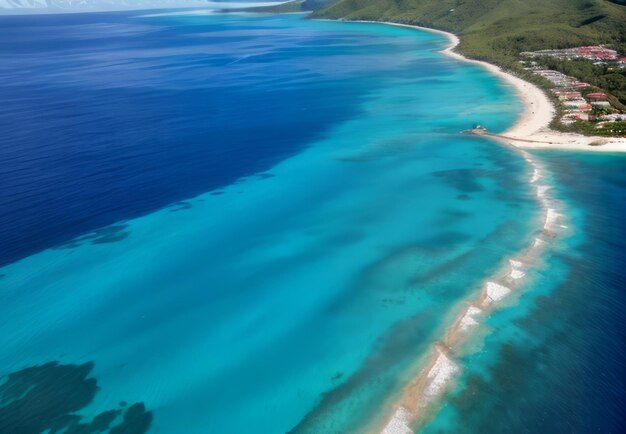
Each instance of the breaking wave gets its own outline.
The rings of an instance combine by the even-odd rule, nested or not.
[[[505,299],[522,287],[528,270],[549,248],[552,241],[566,225],[562,224],[565,217],[557,200],[550,195],[550,185],[538,183],[547,177],[543,166],[526,151],[520,151],[530,167],[529,178],[542,212],[539,222],[540,228],[527,249],[514,257],[507,260],[506,265],[495,275],[488,279],[475,297],[470,302],[465,301],[466,306],[447,329],[444,337],[435,343],[426,365],[403,391],[401,399],[392,406],[391,415],[386,418],[382,427],[375,431],[384,434],[409,434],[422,425],[428,417],[432,415],[444,397],[452,388],[463,368],[457,360],[464,354],[464,345],[475,335],[481,323],[492,312],[503,307]]]

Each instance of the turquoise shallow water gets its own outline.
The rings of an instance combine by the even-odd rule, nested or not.
[[[59,380],[65,393],[92,397],[71,411],[87,421],[107,410],[141,402],[152,417],[149,430],[162,433],[325,432],[354,432],[381,418],[381,402],[401,391],[411,367],[440,335],[457,303],[478,291],[483,281],[533,237],[539,212],[534,194],[527,182],[529,166],[516,152],[487,141],[457,134],[477,122],[499,131],[511,124],[520,110],[511,90],[482,69],[439,55],[446,41],[438,35],[380,25],[302,21],[299,17],[215,16],[131,17],[145,25],[191,26],[201,32],[218,25],[221,33],[263,46],[264,56],[244,61],[269,65],[269,70],[241,75],[247,87],[292,88],[341,76],[341,86],[331,90],[354,100],[340,122],[325,124],[322,134],[309,136],[305,144],[262,170],[174,204],[124,221],[122,229],[111,229],[113,242],[91,242],[101,231],[23,258],[0,269],[0,365],[4,374],[53,361],[66,365],[93,363],[89,376],[97,380],[98,391],[84,391],[85,383]],[[271,45],[263,38],[267,33],[300,34],[299,47],[285,46],[288,36]],[[221,104],[236,104],[245,133],[246,104],[225,99]],[[295,69],[299,74],[281,83],[281,68]],[[307,99],[291,102],[307,117]],[[226,78],[230,61],[221,63]],[[303,58],[296,55],[304,46],[308,54]],[[140,77],[129,86],[142,86]],[[175,42],[184,46],[185,36]]]
[[[487,322],[488,333],[483,346],[463,359],[465,370],[458,385],[439,414],[423,430],[427,433],[452,432],[486,433],[519,432],[564,433],[581,432],[623,432],[626,427],[625,398],[626,382],[624,342],[624,289],[626,282],[624,267],[624,214],[626,203],[625,156],[618,154],[568,153],[542,151],[535,154],[551,174],[551,194],[563,201],[568,229],[552,241],[545,257],[535,268],[518,303],[491,316]]]

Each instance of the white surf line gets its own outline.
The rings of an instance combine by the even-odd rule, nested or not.
[[[546,214],[546,219],[544,227],[545,230],[548,230],[552,228],[560,214],[557,213],[553,208],[549,208]]]
[[[533,183],[537,182],[541,177],[539,170],[535,168],[533,172],[533,175],[530,182]]]
[[[427,385],[424,392],[425,398],[436,397],[442,393],[450,381],[459,371],[459,367],[439,348],[437,358],[434,364],[428,372],[426,376],[427,381]],[[424,404],[427,405],[428,401],[424,399]]]
[[[512,279],[517,280],[523,278],[526,274],[522,269],[524,266],[523,262],[517,260],[511,259],[510,258],[509,262],[511,269],[509,275]]]
[[[511,292],[511,288],[494,282],[487,282],[485,289],[485,296],[482,303],[483,305],[487,305],[493,302],[501,301],[503,299]]]
[[[410,426],[410,422],[413,418],[414,414],[410,412],[404,407],[400,406],[394,413],[389,421],[386,425],[381,432],[381,434],[414,434]]]
[[[483,310],[471,304],[467,309],[459,322],[459,327],[458,327],[460,331],[464,332],[475,326],[479,325],[478,319],[476,317],[481,314]]]
[[[540,180],[546,178],[543,168],[527,151],[520,151],[531,168],[529,175],[530,182],[534,187],[537,200],[543,212],[540,218],[540,231],[527,249],[516,257],[507,259],[506,272],[501,272],[486,281],[479,294],[455,320],[446,332],[445,337],[434,345],[428,363],[405,389],[401,400],[394,405],[392,413],[378,432],[382,434],[410,434],[423,423],[425,418],[432,414],[433,407],[437,405],[453,387],[453,383],[462,371],[460,364],[454,360],[462,355],[463,344],[471,338],[483,319],[496,310],[502,308],[502,302],[522,284],[530,263],[538,257],[549,245],[549,240],[557,236],[557,228],[566,227],[558,222],[564,216],[557,211],[558,204],[550,195],[551,186],[544,184],[538,184]]]
[[[452,360],[448,348],[441,344],[435,344],[433,354],[429,361],[428,366],[421,371],[410,383],[407,387],[407,392],[401,402],[394,406],[394,411],[379,432],[383,434],[413,434],[412,425],[421,418],[424,413],[434,400],[438,400],[449,390],[451,383],[460,371],[460,366]]]

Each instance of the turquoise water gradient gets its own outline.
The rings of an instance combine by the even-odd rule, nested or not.
[[[216,16],[142,17],[147,26],[167,21],[183,27],[221,23],[264,45],[263,32],[245,32],[251,25],[308,35],[305,45],[315,56],[295,61],[303,76],[345,78],[346,96],[353,85],[362,95],[354,114],[260,176],[248,176],[219,190],[189,198],[183,206],[169,207],[125,222],[129,236],[109,244],[78,243],[45,250],[0,269],[0,366],[7,372],[51,361],[76,364],[92,361],[100,390],[94,401],[79,414],[88,418],[121,402],[143,402],[154,415],[151,433],[210,433],[351,432],[381,418],[381,402],[397,393],[405,383],[408,370],[438,337],[455,304],[477,291],[485,278],[500,267],[509,255],[526,246],[536,229],[537,203],[526,181],[529,167],[514,151],[486,141],[457,134],[477,122],[499,131],[512,124],[520,109],[511,89],[480,68],[455,61],[437,52],[447,44],[440,35],[381,25],[304,21],[298,17]],[[351,47],[335,35],[360,35]],[[243,129],[246,123],[246,106],[239,109]],[[370,49],[368,44],[385,44],[387,51]],[[286,80],[284,86],[298,86],[298,80]],[[268,76],[258,78],[260,85],[267,85]],[[295,66],[278,63],[276,69]],[[281,50],[279,44],[264,50]],[[255,77],[245,77],[253,87]]]
[[[624,432],[626,425],[625,399],[626,383],[625,319],[624,310],[626,279],[626,226],[623,221],[626,210],[626,155],[620,154],[543,151],[535,153],[552,175],[548,182],[553,186],[551,194],[563,200],[567,228],[560,237],[553,240],[546,256],[532,272],[524,294],[511,308],[499,311],[488,319],[489,334],[481,348],[463,359],[464,373],[444,408],[423,432],[428,434],[446,432],[489,433],[517,432],[552,433]]]

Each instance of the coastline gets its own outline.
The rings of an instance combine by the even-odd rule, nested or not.
[[[504,258],[497,270],[477,287],[475,292],[456,306],[452,312],[450,321],[443,334],[433,340],[431,349],[426,356],[426,363],[422,360],[416,362],[414,375],[409,383],[404,386],[399,396],[395,396],[390,406],[385,408],[384,419],[379,420],[368,432],[372,434],[411,434],[418,431],[438,412],[446,397],[455,387],[464,370],[460,358],[475,351],[471,343],[483,339],[485,331],[485,322],[492,313],[516,303],[517,299],[530,289],[527,284],[527,277],[544,256],[549,255],[553,241],[570,231],[569,222],[560,202],[551,194],[551,187],[543,181],[547,175],[543,166],[526,150],[517,150],[529,165],[528,182],[534,192],[541,210],[537,222],[537,229],[530,237],[527,247],[518,252]]]
[[[476,64],[481,66],[513,87],[524,105],[524,112],[513,126],[501,135],[495,138],[515,147],[525,149],[546,149],[595,152],[626,152],[626,138],[588,136],[572,133],[564,133],[550,129],[549,125],[555,115],[555,109],[552,103],[541,89],[533,84],[504,71],[498,66],[482,61],[470,59],[455,51],[460,42],[460,38],[454,34],[440,30],[413,25],[389,22],[369,21],[356,21],[362,22],[383,24],[420,30],[438,34],[446,37],[450,43],[448,47],[441,51],[444,55],[466,63]],[[594,142],[605,143],[601,145],[590,145]]]
[[[532,235],[526,248],[504,259],[498,271],[484,281],[473,295],[459,304],[455,310],[454,316],[442,336],[435,338],[425,360],[417,362],[415,374],[410,382],[404,386],[400,394],[392,399],[390,406],[385,406],[384,415],[367,431],[373,434],[411,434],[417,431],[437,413],[447,394],[452,391],[464,369],[459,359],[472,350],[467,344],[481,335],[484,321],[495,311],[506,307],[527,290],[526,276],[541,257],[549,253],[553,240],[569,230],[567,219],[558,200],[550,194],[551,187],[542,181],[548,176],[543,167],[525,148],[534,148],[613,152],[626,152],[626,139],[617,139],[599,147],[589,146],[590,142],[602,138],[562,133],[550,130],[548,126],[554,116],[555,108],[541,89],[486,62],[469,59],[454,51],[461,40],[455,35],[443,31],[416,26],[386,22],[378,23],[417,29],[443,35],[451,42],[441,53],[458,60],[480,65],[513,87],[523,103],[524,111],[514,125],[502,134],[486,135],[517,149],[529,166],[528,181],[536,196],[540,209],[537,231]]]

